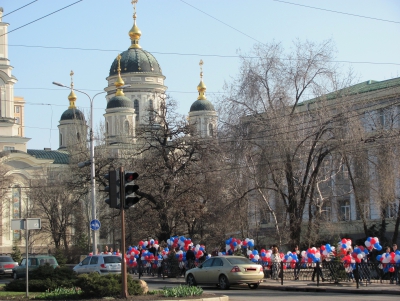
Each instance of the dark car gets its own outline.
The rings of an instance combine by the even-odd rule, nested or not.
[[[13,268],[18,266],[18,263],[13,260],[12,257],[8,256],[0,256],[0,275],[3,275],[12,276],[13,272],[12,271]]]
[[[47,255],[30,255],[32,256],[28,256],[28,270],[31,271],[36,269],[41,265],[49,264],[50,265],[54,268],[58,267],[57,259],[53,256]],[[20,265],[16,267],[14,267],[12,271],[14,279],[25,278],[26,274],[26,258],[23,258]]]

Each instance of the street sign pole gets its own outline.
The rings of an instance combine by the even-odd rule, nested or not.
[[[24,219],[12,219],[11,222],[11,229],[14,230],[25,230],[26,240],[26,296],[28,299],[29,295],[29,284],[28,280],[29,264],[29,256],[28,252],[29,240],[29,230],[40,230],[41,228],[41,219],[39,218],[26,218]]]

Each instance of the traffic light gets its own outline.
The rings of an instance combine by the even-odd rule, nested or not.
[[[108,197],[105,201],[109,206],[111,208],[119,208],[120,204],[120,180],[119,171],[114,170],[110,170],[108,174],[105,175],[105,179],[109,181],[108,186],[105,187],[105,191],[109,193]]]
[[[133,182],[139,177],[138,173],[129,171],[125,171],[124,174],[124,180],[125,198],[124,209],[128,209],[134,205],[139,202],[140,199],[135,193],[139,188],[140,187]]]

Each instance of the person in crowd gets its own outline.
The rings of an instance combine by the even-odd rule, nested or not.
[[[109,250],[108,246],[106,245],[104,248],[104,254],[108,254]]]
[[[157,251],[157,250],[154,245],[155,244],[151,244],[149,248],[148,247],[148,251],[154,255],[154,257],[156,257]]]
[[[164,250],[164,248],[160,246],[159,245],[157,252],[158,261],[157,266],[157,270],[158,278],[161,278],[161,276],[163,268],[163,254],[162,254]]]
[[[218,248],[215,248],[213,252],[212,251],[211,256],[214,256],[212,257],[217,256],[218,256]]]
[[[352,264],[348,262],[345,262],[344,265],[345,271],[348,277],[348,281],[350,282],[354,281],[354,277]],[[349,250],[348,250],[346,254],[346,255],[351,256],[351,252],[353,251]]]
[[[142,254],[144,251],[141,245],[139,245],[138,248],[139,253],[138,255],[137,264],[137,268],[139,276],[140,277],[142,277],[143,273],[143,265],[142,261],[141,257],[142,259]]]
[[[399,276],[400,264],[398,263],[396,264],[394,264],[395,270],[393,274],[391,279],[391,283],[396,284],[400,284]],[[392,252],[394,252],[394,253],[398,250],[397,245],[395,242],[392,246]]]
[[[298,259],[298,261],[295,266],[294,269],[294,280],[298,280],[299,278],[300,269],[301,265],[301,253],[299,249],[298,245],[295,245],[294,250],[293,248],[292,253],[296,254]]]
[[[275,245],[272,249],[272,254],[271,258],[272,264],[272,279],[278,280],[279,276],[280,268],[280,264],[281,260],[278,247],[276,246]]]
[[[191,246],[189,246],[188,249],[187,253],[186,251],[187,268],[189,269],[194,268],[195,264],[194,266],[195,260],[196,258]]]
[[[203,257],[202,255],[199,259],[199,262],[203,262],[207,259],[208,255],[208,254],[205,247],[204,246]]]
[[[112,246],[109,250],[108,254],[113,254],[113,249]]]

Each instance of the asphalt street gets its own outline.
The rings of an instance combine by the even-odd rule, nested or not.
[[[229,296],[229,300],[238,301],[251,300],[249,301],[274,300],[282,300],[305,301],[322,301],[326,300],[345,301],[352,301],[375,300],[383,301],[390,300],[400,300],[398,295],[365,294],[330,293],[320,292],[292,292],[271,290],[261,289],[251,290],[246,286],[242,287],[232,287],[228,290],[221,291],[217,288],[211,287],[202,287],[206,293],[224,294]],[[152,290],[161,289],[164,287],[173,287],[179,284],[157,283],[148,283],[149,289]]]

